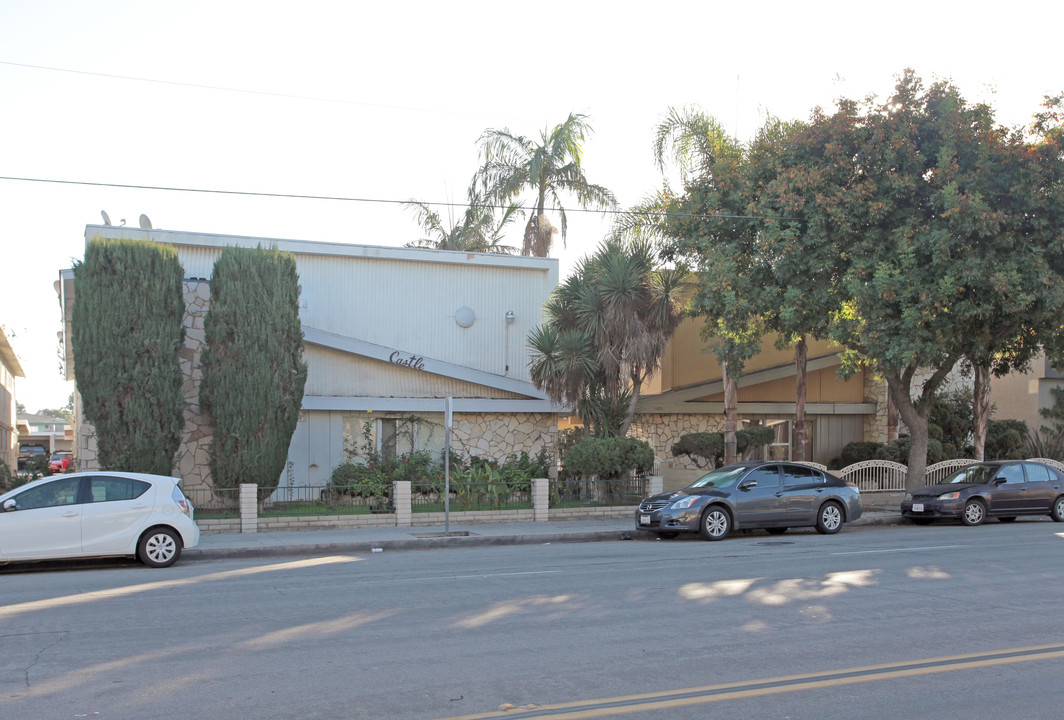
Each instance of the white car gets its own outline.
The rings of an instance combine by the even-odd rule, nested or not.
[[[0,562],[85,557],[134,556],[150,567],[168,567],[178,560],[183,549],[197,546],[200,532],[193,518],[193,508],[178,486],[179,478],[140,473],[96,471],[45,477],[0,495]]]

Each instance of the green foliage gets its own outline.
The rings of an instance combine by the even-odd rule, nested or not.
[[[612,480],[621,478],[633,472],[644,474],[653,471],[654,453],[649,444],[644,441],[621,437],[586,437],[574,443],[565,450],[561,457],[563,466],[568,476],[585,478],[595,476],[603,480]]]
[[[616,206],[616,198],[607,188],[590,183],[584,173],[582,165],[582,145],[592,130],[586,115],[571,113],[566,120],[547,131],[542,132],[538,141],[512,133],[507,129],[488,129],[481,135],[480,144],[484,162],[475,181],[480,183],[487,198],[506,204],[528,192],[532,194],[535,211],[531,213],[524,234],[522,255],[547,256],[557,230],[544,215],[547,203],[556,208],[561,220],[561,237],[564,245],[567,233],[567,219],[562,200],[563,195],[575,196],[582,208],[608,209]]]
[[[711,468],[718,467],[723,463],[724,453],[724,436],[722,432],[710,433],[701,432],[682,435],[670,450],[674,457],[684,455],[690,457],[699,468]],[[764,447],[775,439],[775,432],[772,428],[764,426],[754,426],[736,432],[737,452],[740,456],[748,450]]]
[[[258,484],[261,494],[275,488],[284,469],[289,445],[297,422],[307,375],[307,366],[303,359],[303,337],[298,312],[299,284],[293,255],[272,249],[268,250],[231,247],[224,249],[214,267],[211,283],[211,306],[205,322],[206,348],[202,355],[203,377],[200,389],[200,403],[213,420],[214,428],[210,465],[215,487],[232,488],[244,483]]]
[[[958,390],[936,393],[932,402],[929,418],[929,437],[939,440],[942,446],[943,459],[968,458],[973,457],[973,392],[968,388]]]
[[[533,382],[555,403],[572,403],[585,426],[595,435],[625,435],[632,421],[641,384],[658,368],[667,344],[682,318],[682,292],[685,274],[682,270],[658,268],[655,254],[649,243],[610,241],[603,243],[592,257],[583,259],[573,274],[555,290],[547,306],[548,321],[532,331],[527,342],[531,352],[530,371]]]
[[[887,460],[910,466],[910,453],[912,441],[909,436],[903,435],[891,443],[880,447],[877,452],[876,459]],[[934,464],[944,459],[942,442],[931,437],[928,441],[926,464]]]
[[[1025,428],[1025,446],[1029,457],[1039,457],[1053,459],[1064,460],[1064,387],[1053,387],[1049,388],[1054,398],[1053,407],[1040,409],[1040,413],[1050,424],[1041,426],[1037,432],[1032,432]]]
[[[844,467],[861,462],[875,459],[879,457],[879,451],[886,446],[882,443],[869,441],[853,441],[842,448],[840,459],[840,466]]]
[[[1022,459],[1036,456],[1027,454],[1026,440],[1028,433],[1028,427],[1025,421],[1012,419],[998,420],[988,420],[986,440],[984,450],[984,459],[991,460]],[[1047,457],[1058,459],[1061,455],[1040,455],[1036,457]]]
[[[25,482],[23,478],[9,467],[5,461],[0,460],[0,493],[16,488]]]
[[[415,213],[415,219],[427,236],[408,244],[407,247],[421,247],[447,250],[504,254],[513,254],[517,248],[501,244],[508,225],[525,212],[512,203],[503,208],[501,216],[497,218],[495,205],[483,198],[475,178],[469,189],[468,206],[457,221],[452,217],[446,225],[439,213],[426,203],[414,201],[404,203],[405,207]]]
[[[86,419],[95,426],[100,468],[171,475],[183,425],[184,396],[178,355],[184,339],[183,318],[182,268],[172,247],[154,242],[91,239],[83,262],[74,264],[75,292],[71,335],[77,385]]]

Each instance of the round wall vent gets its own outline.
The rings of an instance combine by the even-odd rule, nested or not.
[[[470,307],[463,306],[458,308],[455,315],[455,320],[460,327],[467,328],[473,324],[475,320],[475,313]]]

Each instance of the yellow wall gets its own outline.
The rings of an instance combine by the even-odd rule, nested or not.
[[[827,368],[807,373],[807,392],[806,403],[863,403],[863,377],[859,371],[847,381],[836,376],[836,368]],[[739,388],[737,395],[738,402],[793,402],[796,394],[796,378],[791,377]],[[712,402],[723,402],[723,393],[717,393],[705,399]]]
[[[721,380],[720,366],[712,349],[712,341],[703,340],[700,333],[705,321],[698,318],[688,318],[683,321],[675,333],[663,358],[662,371],[644,386],[642,392],[649,395],[689,386]],[[793,349],[789,347],[779,350],[775,348],[776,334],[768,334],[763,339],[761,352],[746,363],[745,372],[750,373],[768,368],[793,364]],[[839,352],[838,346],[826,341],[810,340],[808,344],[807,356],[811,358]],[[826,401],[841,402],[861,402],[861,383],[856,382],[856,400],[833,399]],[[793,396],[793,378],[789,396]]]

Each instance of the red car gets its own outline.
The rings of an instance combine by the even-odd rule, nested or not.
[[[73,458],[71,452],[56,452],[51,457],[48,464],[50,473],[63,473],[70,472],[73,468]]]

